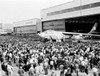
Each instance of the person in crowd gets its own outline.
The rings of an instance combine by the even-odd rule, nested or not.
[[[49,66],[47,61],[45,61],[44,64],[44,70],[46,76],[48,74],[48,70]]]
[[[98,76],[98,68],[94,65],[92,69],[93,73],[94,76]]]
[[[31,64],[31,66],[28,72],[29,76],[35,76],[36,72],[33,66],[33,64]]]
[[[64,74],[64,76],[72,76],[70,68],[66,68],[68,69],[65,69]]]
[[[8,70],[7,69],[8,65],[7,67],[7,62],[3,62],[1,65],[2,70],[6,73],[4,74],[8,76]]]
[[[40,68],[38,64],[37,65],[35,68],[36,72],[36,76],[39,76],[40,74]]]
[[[50,69],[52,70],[54,66],[54,61],[52,59],[50,62]]]
[[[24,76],[24,69],[23,71],[22,66],[20,66],[18,72],[19,76]]]
[[[13,67],[10,61],[7,66],[8,74],[8,76],[13,76]]]
[[[65,72],[64,67],[64,65],[60,65],[60,71],[61,69],[60,74],[60,76],[64,76],[64,70]]]
[[[51,76],[57,76],[55,72],[54,73],[54,69],[53,71],[52,69]]]
[[[40,69],[40,74],[44,74],[44,67],[42,62],[39,67]]]

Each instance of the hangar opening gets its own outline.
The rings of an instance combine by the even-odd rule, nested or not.
[[[70,22],[66,22],[65,24],[66,26],[65,27],[67,32],[73,32],[84,33],[88,33],[92,28],[94,24],[95,23],[82,23]]]
[[[95,24],[96,22],[98,26],[97,27],[95,32],[98,33],[100,32],[100,28],[99,30],[100,26],[100,13],[99,15],[95,15],[82,17],[75,18],[67,19],[65,21],[65,31],[68,32],[75,32],[82,33],[86,33],[90,32],[93,27]]]

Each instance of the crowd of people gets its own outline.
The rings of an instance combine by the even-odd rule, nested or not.
[[[0,60],[1,68],[5,73],[5,75],[10,76],[14,76],[14,72],[13,71],[15,66],[18,67],[18,71],[16,72],[20,75],[18,76],[25,76],[24,72],[25,73],[27,73],[27,76],[37,76],[46,75],[48,76],[50,70],[51,76],[58,76],[55,72],[56,71],[60,71],[60,75],[59,76],[73,76],[74,73],[76,75],[74,76],[79,76],[79,72],[88,74],[87,75],[91,72],[88,71],[92,71],[93,75],[94,76],[100,76],[100,42],[90,41],[73,41],[73,40],[62,42],[54,42],[48,41],[44,42],[30,37],[26,37],[8,36],[0,36]]]

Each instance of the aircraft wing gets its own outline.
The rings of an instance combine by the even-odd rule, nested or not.
[[[90,38],[96,39],[100,39],[100,35],[87,33],[80,33],[68,32],[63,32],[64,35],[68,36],[69,35],[71,39],[81,40],[84,39],[92,39]]]
[[[100,35],[87,33],[80,33],[68,32],[63,32],[64,35],[78,35],[89,36],[100,36]]]

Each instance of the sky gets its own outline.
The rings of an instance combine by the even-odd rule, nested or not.
[[[0,0],[0,23],[11,23],[24,20],[32,19],[37,18],[41,19],[41,10],[47,8],[57,5],[62,4],[73,0]]]

